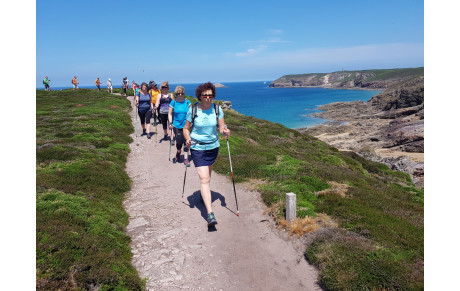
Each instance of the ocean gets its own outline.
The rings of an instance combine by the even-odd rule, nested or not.
[[[255,82],[221,82],[226,88],[216,88],[216,100],[222,100],[231,101],[233,109],[243,114],[248,115],[278,123],[292,129],[304,127],[309,127],[326,122],[328,120],[307,116],[312,113],[319,112],[318,107],[322,105],[334,102],[352,101],[356,101],[360,100],[365,102],[382,91],[368,90],[348,90],[317,88],[269,88],[270,81],[257,81]],[[185,94],[193,96],[199,83],[193,84],[181,84],[185,89]],[[170,90],[173,91],[178,84],[170,83]],[[95,89],[95,86],[82,86],[79,88],[86,88]],[[52,90],[66,89],[70,87],[57,87]],[[106,88],[101,86],[101,90]]]

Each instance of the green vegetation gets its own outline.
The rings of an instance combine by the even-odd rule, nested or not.
[[[312,137],[273,123],[227,110],[224,117],[232,132],[230,144],[236,182],[257,180],[263,182],[259,187],[263,201],[269,206],[278,207],[274,214],[283,217],[285,210],[282,202],[287,192],[297,193],[298,217],[321,217],[319,213],[325,213],[339,224],[338,228],[330,227],[318,232],[308,234],[311,242],[306,251],[306,258],[320,269],[320,284],[328,290],[378,289],[382,290],[423,289],[423,270],[424,248],[423,234],[424,192],[413,185],[408,175],[390,170],[387,166],[366,160],[351,152],[342,152]],[[132,265],[128,237],[123,233],[129,219],[122,206],[124,195],[130,187],[130,180],[124,170],[133,128],[129,115],[130,107],[126,98],[112,95],[102,91],[80,89],[47,92],[37,91],[37,283],[37,289],[55,290],[62,289],[139,290],[145,289],[145,282],[141,280]],[[214,170],[228,175],[229,165],[226,141],[222,138],[220,152]],[[331,191],[334,185],[346,185],[347,189],[343,196]],[[193,103],[197,100],[188,96]]]
[[[102,290],[145,290],[145,283],[131,264],[130,238],[123,232],[129,219],[122,205],[124,195],[130,188],[130,180],[125,170],[125,165],[129,151],[128,143],[133,140],[128,136],[134,130],[128,112],[132,109],[126,98],[112,95],[103,90],[99,92],[95,90],[79,89],[79,90],[46,91],[36,90],[37,118],[36,136],[37,140],[36,161],[36,270],[37,290],[86,290],[98,288]]]
[[[369,161],[351,152],[342,152],[312,137],[287,128],[281,125],[239,114],[232,110],[226,110],[224,118],[232,131],[230,142],[235,181],[264,180],[259,187],[264,202],[269,206],[285,199],[285,193],[292,192],[297,194],[298,209],[297,213],[298,217],[315,216],[319,213],[325,213],[334,219],[339,225],[340,229],[332,229],[319,235],[311,234],[314,238],[306,253],[308,260],[319,267],[321,273],[320,283],[328,290],[380,289],[392,290],[423,288],[423,262],[424,252],[423,229],[423,191],[415,187],[407,174],[393,171],[383,164]],[[224,174],[228,173],[228,155],[225,139],[221,139],[221,149],[214,170]],[[335,194],[317,195],[316,192],[331,188],[330,181],[349,186],[345,198]],[[275,214],[282,216],[286,213],[283,205]]]

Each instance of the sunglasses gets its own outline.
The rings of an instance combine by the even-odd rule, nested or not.
[[[176,95],[184,95],[184,93],[176,93]]]
[[[208,98],[213,98],[215,97],[211,94],[202,94],[201,97]]]

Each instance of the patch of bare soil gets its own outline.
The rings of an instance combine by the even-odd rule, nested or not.
[[[201,200],[199,179],[193,164],[187,171],[184,198],[181,198],[185,169],[183,162],[184,152],[179,163],[174,163],[175,147],[171,149],[171,161],[168,160],[170,142],[161,139],[162,135],[148,139],[144,136],[137,137],[133,134],[134,142],[130,145],[131,151],[128,158],[127,171],[133,182],[131,191],[127,195],[124,206],[129,215],[129,224],[126,231],[132,240],[133,263],[142,278],[147,278],[147,290],[154,290],[322,290],[317,284],[318,271],[304,260],[304,244],[299,240],[280,235],[280,231],[273,227],[273,220],[267,215],[263,214],[265,207],[260,201],[259,193],[244,189],[240,184],[236,185],[240,215],[236,216],[236,206],[231,179],[227,176],[220,175],[213,173],[211,182],[213,209],[218,223],[214,229],[208,229],[206,221],[206,208]],[[234,169],[234,174],[238,176],[238,169]],[[131,114],[134,123],[134,110]],[[159,125],[158,132],[163,132]]]

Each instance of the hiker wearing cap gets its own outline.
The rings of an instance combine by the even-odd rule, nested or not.
[[[73,77],[72,82],[74,90],[77,90],[78,89],[78,85],[77,78],[75,75],[74,78]]]
[[[111,79],[109,78],[107,82],[107,92],[112,93],[113,93],[113,88]]]
[[[220,144],[219,142],[217,125],[221,134],[228,138],[230,135],[230,130],[227,129],[224,119],[224,114],[221,107],[211,103],[216,94],[215,86],[209,82],[199,85],[197,88],[195,94],[199,102],[191,107],[187,112],[186,123],[183,129],[184,136],[186,140],[186,146],[190,148],[191,158],[199,175],[201,194],[203,200],[208,214],[207,219],[208,227],[217,224],[212,208],[210,184],[211,174],[213,166],[218,154]]]
[[[169,109],[169,105],[172,100],[174,100],[174,97],[172,93],[169,93],[169,85],[168,81],[165,81],[161,83],[159,96],[157,98],[155,106],[159,111],[159,117],[161,124],[162,122],[164,133],[164,140],[168,139],[167,126]]]
[[[190,100],[185,99],[185,92],[184,87],[179,85],[175,90],[175,100],[172,100],[169,106],[168,121],[169,119],[170,128],[173,129],[176,142],[176,147],[177,151],[176,156],[176,162],[179,162],[182,147],[184,144],[184,151],[187,151],[187,147],[185,147],[185,141],[183,133],[183,128],[186,122],[186,116],[191,104]],[[184,163],[188,166],[189,161],[185,158]],[[171,144],[174,145],[174,139]]]
[[[150,130],[150,119],[152,115],[153,106],[151,102],[151,97],[148,91],[147,87],[147,83],[143,82],[138,93],[135,97],[135,105],[138,106],[138,113],[143,131],[142,136],[147,134],[147,138],[151,139]],[[147,124],[147,129],[145,125],[145,124]]]
[[[49,87],[50,79],[49,81],[48,76],[45,76],[44,81],[43,79],[43,83],[45,87],[45,91],[49,91],[50,89],[50,85]]]
[[[157,85],[154,81],[150,81],[149,84],[149,92],[151,96],[151,101],[153,105],[153,111],[152,113],[154,121],[154,125],[156,126],[158,121],[157,120],[158,112],[158,108],[155,107],[156,102],[158,94],[160,93],[160,91],[157,86]]]
[[[99,92],[100,90],[100,80],[98,76],[97,79],[96,78],[95,83],[98,89]]]

